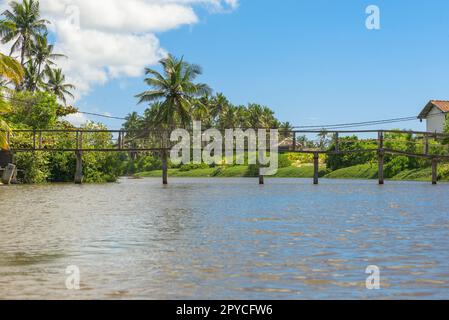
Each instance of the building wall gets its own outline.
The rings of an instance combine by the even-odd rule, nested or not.
[[[437,108],[434,107],[430,112],[426,120],[427,124],[427,131],[430,132],[435,132],[442,133],[444,130],[444,128],[446,116],[442,111]]]

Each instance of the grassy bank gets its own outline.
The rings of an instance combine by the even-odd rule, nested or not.
[[[257,177],[257,171],[256,173],[247,166],[233,166],[235,167],[218,168],[196,169],[188,171],[182,171],[178,169],[169,169],[169,176],[174,177],[192,177],[196,178],[203,177],[205,178],[210,177],[233,178],[234,177]],[[302,167],[288,167],[279,169],[275,177],[280,178],[313,178],[313,166],[304,166]],[[161,170],[157,170],[155,171],[145,172],[134,175],[141,178],[146,177],[159,177],[163,174]],[[320,168],[320,177],[326,176],[327,172],[324,168]]]
[[[248,177],[257,177],[257,173],[248,166],[233,166],[235,167],[217,168],[195,169],[187,171],[183,171],[179,169],[169,169],[169,175],[171,177],[211,178],[209,177],[225,178]],[[376,165],[372,164],[365,164],[337,170],[330,172],[323,167],[320,168],[319,174],[321,178],[336,179],[377,179],[378,173],[378,169]],[[299,167],[292,167],[280,168],[274,178],[313,178],[313,166],[309,165]],[[424,169],[406,170],[391,178],[389,180],[406,181],[431,181],[431,168],[422,168]],[[162,177],[162,170],[144,172],[134,175],[139,178],[150,177]],[[445,173],[447,170],[442,170],[439,174],[440,181],[449,181],[449,175]]]

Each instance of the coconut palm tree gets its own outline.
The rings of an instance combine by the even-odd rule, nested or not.
[[[285,123],[281,123],[280,127],[279,127],[281,138],[285,139],[287,138],[291,138],[292,136],[292,132],[294,129],[290,122],[283,122]]]
[[[177,125],[187,127],[191,120],[193,103],[194,99],[211,93],[211,89],[205,84],[193,82],[202,73],[200,66],[189,64],[182,59],[178,59],[170,55],[159,62],[163,68],[163,74],[153,69],[148,68],[144,71],[149,77],[145,79],[145,83],[151,87],[151,89],[141,93],[136,96],[140,103],[148,102],[149,103],[158,102],[162,103],[157,116],[159,123],[173,129]]]
[[[0,53],[0,76],[5,84],[7,84],[7,82],[11,81],[16,84],[21,84],[20,83],[24,77],[24,71],[21,65],[14,59]]]
[[[21,88],[25,89],[29,91],[35,91],[36,86],[41,80],[38,74],[36,64],[32,63],[24,65],[24,70],[25,74],[24,79]]]
[[[68,57],[62,54],[54,53],[54,45],[48,43],[48,36],[49,35],[45,34],[37,37],[36,42],[32,43],[30,53],[30,59],[27,63],[27,65],[31,64],[35,64],[36,76],[40,82],[43,77],[46,70],[50,69],[57,64],[53,61],[59,58],[64,58]],[[32,91],[36,90],[39,83],[34,81]]]
[[[11,48],[11,55],[15,52],[20,52],[21,64],[25,65],[25,60],[30,54],[32,44],[39,36],[47,31],[47,26],[50,22],[47,20],[41,18],[40,13],[39,2],[34,0],[23,0],[23,2],[21,3],[14,1],[10,3],[11,9],[3,12],[4,19],[0,23],[0,34],[2,37],[2,43],[5,44],[12,41],[14,42]]]
[[[0,53],[0,78],[2,78],[2,81],[7,80],[11,81],[17,85],[21,82],[24,76],[24,72],[21,65],[17,61],[10,57],[4,55]],[[7,134],[11,131],[9,126],[1,116],[11,111],[9,104],[6,101],[2,94],[0,96],[0,149],[4,150],[9,148],[7,138]],[[0,93],[4,94],[1,90]]]
[[[45,72],[48,79],[44,87],[57,96],[60,101],[65,105],[67,104],[67,95],[74,100],[74,96],[70,90],[74,90],[75,86],[72,84],[66,83],[66,79],[64,74],[63,74],[61,69],[53,69],[47,68]]]
[[[0,99],[0,150],[6,150],[9,148],[7,139],[7,135],[10,131],[10,127],[8,125],[5,120],[2,119],[2,115],[3,115],[11,111],[9,104],[3,99]]]

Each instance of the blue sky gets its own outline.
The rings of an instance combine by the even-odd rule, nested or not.
[[[442,0],[420,1],[404,1],[316,0],[310,1],[286,0],[280,1],[256,0],[241,0],[238,8],[229,13],[213,14],[203,7],[195,7],[199,22],[163,32],[156,33],[161,47],[177,56],[184,56],[186,60],[203,65],[204,73],[200,80],[209,84],[217,92],[223,92],[234,104],[260,103],[273,109],[282,121],[289,121],[296,125],[315,125],[376,120],[417,115],[429,99],[449,99],[449,2]],[[93,86],[89,94],[78,101],[77,106],[84,111],[107,113],[117,116],[123,116],[132,111],[144,112],[146,105],[136,105],[135,94],[146,89],[141,77],[121,77],[101,85]],[[381,9],[381,30],[369,30],[365,27],[366,7],[373,4]],[[417,121],[388,127],[423,129],[424,125]],[[120,128],[120,121],[91,118],[107,123],[110,128]]]

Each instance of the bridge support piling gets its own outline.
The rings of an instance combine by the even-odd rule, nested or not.
[[[4,171],[1,178],[1,182],[6,185],[8,185],[14,182],[14,179],[17,174],[17,170],[16,166],[12,164],[8,164],[4,170]]]
[[[168,155],[166,150],[163,150],[162,153],[162,175],[163,185],[168,185]]]
[[[379,172],[378,170],[379,185],[384,185],[384,168],[385,152],[382,150],[380,150],[378,154],[378,162]]]
[[[314,185],[318,185],[319,183],[319,155],[318,153],[314,153],[314,177],[313,179]]]
[[[432,183],[433,185],[437,185],[438,181],[438,159],[434,158],[432,160]]]
[[[264,176],[263,175],[259,175],[259,185],[264,185]]]
[[[75,178],[74,180],[75,184],[82,184],[83,182],[83,167],[82,152],[80,151],[78,151],[75,153],[76,157],[76,167]]]

